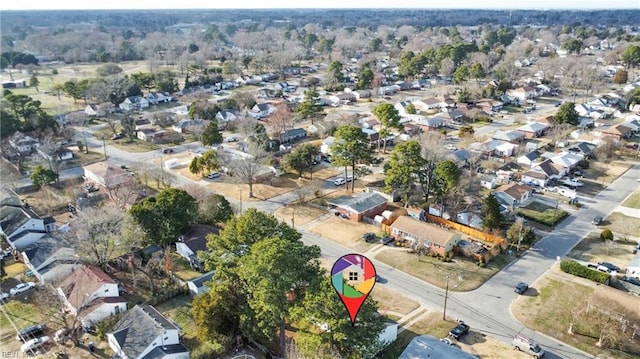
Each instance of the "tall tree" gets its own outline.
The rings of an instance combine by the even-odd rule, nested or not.
[[[383,103],[376,106],[371,112],[377,117],[381,124],[380,128],[379,133],[380,138],[378,144],[378,151],[380,151],[380,147],[383,146],[383,152],[386,153],[387,138],[389,135],[389,129],[392,128],[401,129],[402,127],[400,123],[400,116],[397,109],[393,105],[389,103]]]
[[[437,164],[444,159],[447,153],[445,146],[445,139],[443,135],[437,132],[428,132],[420,136],[421,152],[422,157],[425,161],[422,163],[422,167],[417,174],[417,179],[421,186],[424,196],[424,201],[428,203],[430,195],[434,192],[436,187],[435,182],[435,174],[434,172]]]
[[[168,188],[159,193],[156,197],[148,197],[136,204],[132,206],[130,212],[137,222],[143,229],[147,236],[152,242],[166,246],[176,241],[179,236],[193,223],[197,217],[197,203],[195,199],[184,190],[173,188]]]
[[[225,197],[219,194],[213,194],[201,201],[199,201],[198,210],[199,214],[198,218],[198,222],[203,224],[220,225],[224,225],[227,221],[233,217],[233,210],[230,204]]]
[[[460,171],[456,163],[450,160],[445,160],[437,164],[434,171],[436,188],[436,197],[440,200],[443,205],[443,209],[442,214],[444,211],[444,205],[445,199],[450,192],[455,188],[458,183],[460,175]]]
[[[58,175],[53,169],[45,168],[41,165],[37,165],[33,170],[30,176],[31,181],[34,186],[38,188],[48,185],[53,182],[54,182],[58,179]]]
[[[397,145],[392,152],[391,156],[384,169],[384,175],[385,191],[390,192],[399,189],[405,205],[408,205],[412,190],[418,176],[425,165],[425,160],[421,154],[421,146],[416,140],[404,142]]]
[[[501,207],[499,203],[493,194],[489,194],[485,199],[483,206],[483,212],[485,216],[483,219],[483,226],[488,229],[494,229],[499,230],[504,219],[501,211]]]
[[[359,71],[358,74],[358,81],[356,87],[359,89],[366,89],[371,88],[371,85],[374,78],[374,74],[372,70],[367,66],[361,66]]]
[[[194,157],[189,166],[189,171],[194,174],[202,174],[209,173],[216,170],[220,169],[220,161],[216,150],[211,149],[199,156]]]
[[[218,122],[215,118],[210,120],[202,133],[202,146],[210,146],[216,144],[220,144],[222,141],[222,135],[218,128]]]
[[[33,74],[30,78],[29,82],[29,86],[35,88],[37,92],[39,92],[39,88],[38,87],[40,83],[36,75],[37,74]]]
[[[292,310],[292,315],[298,324],[298,330],[296,338],[296,347],[301,354],[307,357],[326,358],[334,358],[338,357],[349,358],[357,357],[372,358],[382,349],[382,344],[378,341],[379,334],[384,326],[385,318],[377,312],[377,303],[369,297],[363,304],[358,313],[357,321],[352,325],[343,304],[335,294],[329,276],[324,276],[318,286],[307,290],[307,294],[302,301],[302,305]],[[323,326],[322,331],[317,327],[320,322]]]
[[[631,44],[625,50],[622,55],[622,60],[625,64],[626,68],[633,68],[637,67],[640,63],[640,46]]]
[[[347,175],[347,166],[351,167],[353,173],[355,174],[357,164],[371,164],[373,159],[370,141],[368,135],[364,133],[360,127],[351,125],[342,125],[337,128],[334,134],[335,141],[331,148],[332,158],[332,164],[335,166],[345,166],[345,178]],[[354,181],[352,181],[352,193],[354,190]]]
[[[578,113],[575,109],[575,103],[571,102],[564,102],[560,107],[554,117],[554,121],[559,124],[567,123],[575,126],[579,124],[580,122]]]
[[[303,100],[296,109],[296,113],[305,119],[314,118],[321,110],[319,104],[319,97],[318,92],[314,89],[309,89],[304,92],[304,98]]]
[[[292,170],[298,172],[298,176],[302,178],[302,172],[306,169],[310,167],[312,168],[314,159],[319,153],[319,147],[311,144],[304,144],[299,147],[297,147],[292,151],[286,155],[283,160],[284,167],[289,170]]]

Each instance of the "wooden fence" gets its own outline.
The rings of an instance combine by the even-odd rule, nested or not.
[[[432,222],[441,225],[446,226],[452,229],[465,234],[481,240],[487,242],[506,248],[506,241],[501,237],[490,234],[465,225],[461,224],[439,217],[427,213],[423,213],[428,222]]]

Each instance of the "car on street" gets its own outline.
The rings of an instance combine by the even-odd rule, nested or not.
[[[591,223],[595,225],[599,225],[602,224],[603,220],[604,219],[600,216],[597,216],[592,219]]]
[[[367,242],[371,242],[375,240],[376,239],[376,235],[375,234],[371,232],[367,232],[362,235],[362,239],[366,241]]]
[[[451,346],[455,346],[455,343],[449,338],[441,338],[440,341],[441,342],[447,345]]]
[[[20,349],[22,353],[26,353],[33,350],[38,348],[48,343],[50,339],[47,335],[42,337],[29,340],[23,344],[21,345]]]
[[[21,283],[10,289],[10,293],[13,297],[14,296],[27,291],[33,288],[37,285],[33,282],[27,282],[25,283]]]
[[[125,137],[123,133],[120,132],[115,134],[111,137],[111,140],[116,140],[121,139]]]
[[[527,284],[523,282],[519,282],[515,287],[515,292],[521,295],[525,293],[528,289],[529,288],[528,284]]]
[[[16,335],[16,340],[21,341],[28,340],[37,336],[43,334],[46,329],[47,328],[45,324],[37,324],[21,329]]]
[[[338,186],[342,185],[346,183],[346,180],[342,177],[338,177],[333,180],[334,185]]]
[[[625,276],[622,280],[628,283],[634,284],[635,285],[640,286],[640,279],[635,277],[631,277]]]
[[[457,325],[449,332],[449,336],[457,340],[458,340],[469,332],[470,328],[469,325],[468,325],[461,321],[459,321]]]
[[[513,348],[519,351],[521,351],[532,356],[534,358],[539,359],[543,357],[545,353],[543,349],[534,341],[527,337],[521,335],[517,335],[514,339],[512,343]]]
[[[174,149],[170,148],[165,148],[161,151],[165,154],[173,153],[174,151]]]
[[[389,245],[394,243],[395,239],[391,236],[385,235],[387,236],[383,236],[380,240],[380,244],[381,243],[384,245]]]
[[[210,173],[207,177],[207,178],[212,179],[218,178],[222,175],[221,174],[220,172],[214,172]]]

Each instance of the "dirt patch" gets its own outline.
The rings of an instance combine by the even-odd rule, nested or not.
[[[363,241],[361,237],[363,233],[371,232],[379,234],[381,230],[379,227],[361,222],[357,223],[353,221],[336,217],[331,217],[310,227],[309,230],[314,233],[348,247],[361,251],[366,251],[374,245]]]
[[[633,247],[632,243],[614,240],[615,241],[604,241],[599,238],[600,231],[594,231],[586,237],[570,252],[568,256],[575,259],[583,261],[596,263],[602,261],[612,263],[621,267],[625,267],[626,265],[634,256],[632,252]]]
[[[606,228],[608,228],[615,233],[619,233],[623,235],[623,237],[628,236],[638,236],[640,233],[640,218],[628,216],[618,212],[614,212],[609,215],[606,219]]]
[[[609,163],[605,163],[592,161],[589,168],[585,171],[587,174],[587,178],[604,186],[609,185],[630,168],[632,164],[627,162],[617,161],[613,161]]]
[[[419,303],[402,296],[391,290],[377,283],[371,293],[372,298],[378,302],[379,306],[379,311],[384,315],[394,315],[398,314],[403,316],[408,314],[419,307]]]
[[[398,269],[438,287],[443,288],[446,286],[446,279],[449,275],[449,290],[454,291],[467,291],[475,289],[483,283],[500,269],[506,262],[507,258],[499,256],[485,268],[480,267],[473,261],[460,257],[454,257],[453,262],[444,262],[438,259],[432,257],[422,256],[420,258],[415,254],[408,253],[408,249],[402,248],[388,248],[376,255],[375,258],[393,267]]]
[[[295,225],[302,226],[306,225],[312,221],[323,215],[327,213],[327,211],[319,208],[307,205],[290,205],[277,209],[273,214],[279,219],[288,222],[293,220]]]

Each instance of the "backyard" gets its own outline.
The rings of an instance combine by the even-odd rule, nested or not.
[[[312,232],[333,241],[361,252],[365,252],[379,243],[367,243],[362,238],[362,234],[369,232],[380,234],[380,227],[361,222],[357,223],[350,220],[341,218],[336,216],[333,216],[327,219],[311,225],[308,229]]]
[[[410,254],[407,249],[393,248],[378,253],[375,258],[393,267],[420,279],[430,284],[443,288],[446,286],[446,277],[457,278],[449,282],[450,290],[455,291],[469,291],[478,287],[505,266],[512,259],[505,253],[501,254],[488,263],[485,267],[478,266],[476,262],[467,258],[455,256],[451,262],[444,262],[435,257],[423,256],[418,257],[416,254]]]
[[[519,207],[516,212],[527,219],[532,220],[545,225],[549,226],[553,226],[561,221],[570,214],[566,211],[549,206],[536,201],[534,201],[523,207]]]

